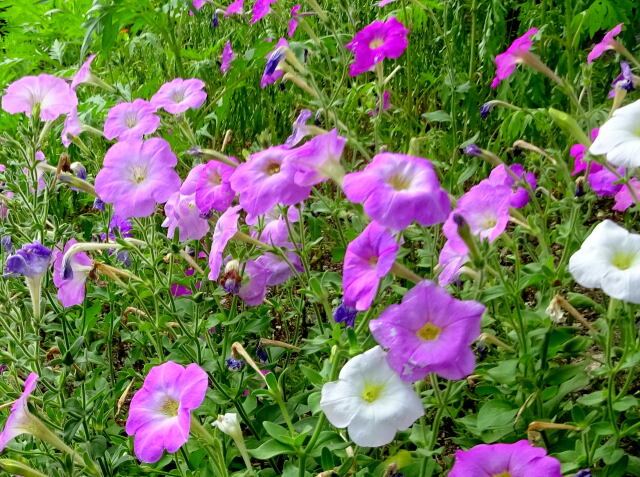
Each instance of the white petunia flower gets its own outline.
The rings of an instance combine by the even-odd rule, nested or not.
[[[616,110],[613,115],[599,130],[598,136],[594,141],[589,150],[593,155],[606,155],[608,162],[616,166],[628,168],[640,167],[640,100]]]
[[[219,430],[233,438],[234,440],[238,439],[242,439],[242,433],[236,413],[227,413],[223,415],[218,415],[217,420],[212,423],[213,427],[217,427]]]
[[[410,384],[402,380],[387,363],[386,354],[379,345],[348,361],[341,370],[338,381],[326,383],[322,388],[320,405],[327,418],[337,428],[348,428],[349,437],[355,444],[365,447],[380,447],[392,441],[397,431],[407,429],[425,412],[420,399]]]
[[[607,295],[623,301],[640,304],[640,234],[632,234],[622,227],[609,220],[605,220],[594,228],[592,232],[586,239],[579,250],[569,260],[569,271],[580,285],[590,288],[601,288]]]

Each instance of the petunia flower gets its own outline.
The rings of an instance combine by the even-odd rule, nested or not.
[[[193,0],[193,8],[194,6],[195,10],[199,10],[207,3],[209,3],[209,0]]]
[[[55,120],[60,116],[71,112],[77,107],[77,98],[75,93],[63,79],[46,74],[41,74],[37,76],[27,76],[15,81],[8,86],[5,93],[2,97],[2,109],[11,114],[25,113],[29,118],[34,111],[39,110],[39,118],[43,121]]]
[[[127,435],[134,435],[134,450],[137,457],[143,462],[152,463],[158,461],[165,450],[170,453],[176,452],[188,440],[191,423],[191,411],[199,407],[203,402],[208,385],[208,377],[205,371],[196,364],[191,364],[185,367],[171,361],[151,368],[144,381],[143,387],[135,393],[131,401],[126,426]]]
[[[275,146],[250,155],[245,162],[240,164],[231,176],[230,180],[232,189],[239,194],[239,202],[243,209],[250,215],[261,215],[268,211],[276,204],[289,205],[294,205],[305,200],[310,194],[311,186],[299,186],[294,181],[293,169],[284,166],[284,162],[290,152],[288,148],[281,146]]]
[[[233,14],[242,14],[243,12],[244,4],[244,0],[235,0],[226,8],[226,12],[224,16],[225,18],[228,17]]]
[[[36,418],[29,412],[27,404],[28,398],[35,389],[39,376],[35,373],[31,373],[25,381],[23,393],[12,405],[11,412],[0,435],[0,453],[4,450],[9,442],[18,436],[25,433],[30,434],[34,434],[36,423]]]
[[[223,212],[230,206],[235,196],[235,192],[231,187],[230,178],[235,170],[235,168],[223,163],[212,160],[205,164],[200,164],[194,167],[190,172],[182,185],[180,190],[181,194],[188,195],[195,194],[195,202],[201,214],[207,215],[213,210]],[[229,159],[236,163],[235,158],[230,157]]]
[[[70,239],[65,245],[63,251],[56,251],[55,256],[53,282],[58,289],[57,296],[64,307],[69,307],[80,304],[84,301],[85,295],[85,285],[88,277],[93,268],[93,262],[85,252],[81,252],[75,253],[67,264],[65,269],[63,269],[63,256],[69,249],[73,245],[78,241],[74,239]]]
[[[262,254],[256,261],[267,271],[266,286],[273,286],[279,285],[287,281],[294,273],[289,264],[291,264],[297,273],[302,273],[304,270],[300,257],[293,251],[285,251],[286,260],[278,254],[269,252]],[[285,246],[289,245],[292,248],[292,244],[282,244]]]
[[[312,117],[313,113],[307,109],[302,109],[293,124],[293,129],[292,133],[285,142],[285,145],[289,147],[293,147],[297,145],[303,139],[310,134],[307,125],[308,120]]]
[[[349,360],[341,369],[338,380],[324,384],[321,393],[320,406],[330,423],[336,427],[348,429],[349,438],[356,444],[363,447],[378,447],[391,443],[397,431],[407,429],[425,413],[420,399],[410,384],[401,380],[394,370],[388,365],[386,353],[377,346]]]
[[[252,24],[257,22],[266,16],[271,12],[271,5],[277,2],[277,0],[256,0],[253,6],[252,11],[252,17],[250,21]]]
[[[179,114],[183,113],[189,109],[197,109],[203,104],[207,97],[207,93],[204,91],[205,83],[199,79],[187,79],[177,78],[168,82],[161,86],[157,93],[155,93],[151,99],[151,104],[157,109],[163,109],[172,114]]]
[[[399,246],[395,239],[387,229],[375,222],[371,222],[358,237],[348,244],[345,252],[343,274],[343,293],[345,305],[361,311],[369,309],[377,291],[380,280],[389,272],[395,262]]]
[[[329,132],[315,137],[296,149],[292,149],[285,163],[285,168],[290,168],[295,182],[298,186],[314,186],[326,180],[330,177],[336,180],[341,180],[344,175],[344,170],[340,164],[340,160],[346,143],[346,139],[338,135],[337,130],[333,129]]]
[[[208,276],[209,280],[217,280],[220,274],[220,268],[222,264],[222,255],[227,244],[231,238],[235,235],[238,230],[238,223],[240,206],[234,206],[227,209],[219,218],[214,228],[210,253],[208,258],[210,269]]]
[[[438,282],[440,286],[444,286],[448,285],[458,278],[462,266],[469,261],[469,250],[463,241],[458,237],[452,240],[447,240],[440,252],[438,264],[440,268],[440,272],[438,276]]]
[[[407,37],[409,32],[402,23],[394,17],[390,17],[387,21],[382,21],[376,20],[357,33],[352,40],[345,47],[351,51],[354,55],[354,61],[350,66],[350,76],[355,76],[372,70],[376,64],[380,63],[386,58],[397,59],[403,54],[408,45]]]
[[[284,75],[284,71],[280,67],[281,62],[284,61],[286,54],[286,50],[288,43],[286,39],[281,38],[276,44],[273,50],[265,56],[267,60],[260,84],[261,88],[265,87],[269,84],[273,84]]]
[[[288,38],[292,38],[295,33],[299,23],[299,12],[301,8],[301,4],[297,4],[292,7],[291,12],[291,17],[288,24]]]
[[[233,51],[231,41],[227,41],[224,46],[222,54],[222,60],[220,70],[224,75],[229,71],[232,61],[237,57]]]
[[[620,61],[621,73],[611,82],[612,90],[608,93],[608,98],[614,98],[616,94],[616,89],[621,89],[627,92],[631,92],[635,90],[640,83],[640,78],[634,75],[629,64],[624,61]]]
[[[402,230],[415,221],[425,226],[441,223],[447,218],[450,210],[450,200],[446,191],[441,187],[433,165],[426,159],[402,154],[380,153],[361,171],[345,175],[342,187],[348,199],[353,202],[363,203],[364,209],[368,216],[380,224],[395,230]]]
[[[635,194],[636,198],[640,198],[640,179],[632,178],[629,182],[628,186],[620,185],[620,189],[618,191],[615,195],[615,203],[611,210],[621,211],[625,211],[636,203],[636,200],[631,193],[628,187],[631,187]]]
[[[640,100],[639,100],[615,110],[611,118],[600,127],[598,135],[589,149],[590,152],[595,155],[606,155],[607,161],[613,165],[631,169],[636,167],[640,167],[640,135],[638,135],[638,125],[640,122]]]
[[[510,206],[517,209],[525,206],[531,199],[529,192],[526,188],[516,185],[516,180],[514,175],[527,182],[533,191],[535,190],[537,183],[535,175],[529,172],[525,172],[524,167],[520,164],[516,163],[508,166],[511,171],[511,174],[507,172],[506,165],[502,164],[495,167],[491,172],[489,177],[481,182],[494,186],[506,186],[511,188],[511,192]]]
[[[120,141],[133,140],[140,140],[145,135],[154,133],[160,124],[160,118],[155,113],[156,107],[147,101],[142,99],[137,99],[130,103],[122,102],[111,108],[108,113],[104,126],[104,134],[105,138],[111,140],[117,137]]]
[[[299,221],[300,215],[298,208],[294,207],[288,207],[286,213],[286,221],[282,212],[283,208],[281,205],[276,205],[263,215],[262,227],[260,230],[252,229],[251,236],[271,245],[280,246],[289,242],[289,231],[287,225],[287,221],[291,224],[295,223]],[[247,225],[258,226],[258,216],[251,215],[247,215],[246,221]]]
[[[72,137],[77,137],[84,131],[83,126],[78,117],[78,113],[75,107],[66,117],[64,123],[63,129],[61,135],[61,140],[64,146],[64,147],[68,148],[72,142]]]
[[[175,297],[187,296],[192,295],[192,291],[188,288],[184,286],[177,283],[172,283],[170,286],[170,290],[171,294]]]
[[[269,272],[262,264],[254,260],[250,260],[246,262],[242,276],[242,284],[238,291],[238,296],[249,306],[256,306],[261,304],[264,300],[266,293],[267,281],[269,277]]]
[[[49,266],[51,259],[52,251],[37,240],[32,243],[23,245],[16,253],[7,257],[5,265],[4,274],[5,277],[12,277],[23,276],[27,278],[33,279],[41,277],[45,274]]]
[[[387,5],[391,3],[397,1],[395,0],[380,0],[377,4],[378,7],[382,7]]]
[[[570,156],[574,158],[574,168],[571,174],[576,175],[589,169],[587,180],[592,190],[599,196],[614,196],[624,187],[620,184],[616,184],[618,177],[606,167],[598,162],[592,161],[588,168],[588,162],[583,159],[584,155],[587,151],[587,146],[580,144],[574,144],[570,149]],[[591,139],[593,140],[598,137],[599,130],[598,128],[591,130]],[[625,174],[624,168],[618,168],[617,171],[621,176]]]
[[[358,311],[356,308],[346,305],[343,300],[339,306],[335,309],[333,313],[333,317],[336,323],[344,323],[345,326],[353,328],[355,325],[355,321]]]
[[[496,88],[500,83],[502,81],[508,78],[514,72],[517,65],[518,64],[523,62],[523,53],[529,51],[532,46],[532,36],[538,33],[538,28],[531,28],[523,35],[514,41],[505,52],[499,54],[495,57],[496,71],[496,75],[491,85],[492,88]]]
[[[104,202],[113,204],[115,213],[125,218],[134,217],[145,217],[150,215],[154,212],[156,204],[166,202],[172,194],[180,188],[180,178],[174,169],[177,163],[177,158],[171,150],[169,143],[161,138],[152,138],[145,141],[137,141],[119,142],[113,145],[107,152],[104,159],[103,167],[97,175],[95,181],[95,188],[98,195]]]
[[[533,446],[525,439],[512,444],[484,444],[478,445],[466,451],[458,450],[455,454],[455,463],[447,477],[505,477],[509,476],[520,477],[538,476],[551,477],[562,477],[560,461],[547,455],[545,449]]]
[[[91,82],[93,75],[91,71],[91,65],[97,55],[91,54],[79,69],[73,77],[71,83],[71,89],[75,91],[77,87],[81,84]]]
[[[429,373],[435,373],[446,379],[455,380],[461,379],[472,373],[475,368],[475,356],[470,346],[480,333],[480,323],[485,307],[480,302],[458,300],[432,282],[426,280],[419,283],[405,294],[401,304],[392,305],[383,311],[380,317],[370,322],[370,329],[373,336],[380,345],[389,349],[387,357],[389,364],[404,380],[413,382],[423,378]]]
[[[621,24],[616,25],[613,29],[606,33],[602,40],[594,46],[588,55],[587,59],[587,63],[592,63],[596,59],[600,57],[605,51],[610,50],[615,48],[615,44],[616,42],[615,37],[621,33],[622,29],[623,23],[619,23]]]
[[[601,288],[605,294],[617,299],[631,303],[640,304],[640,234],[632,234],[622,227],[609,220],[605,220],[596,226],[577,252],[572,255],[569,261],[569,270],[576,282],[586,288]]]
[[[210,225],[208,220],[202,216],[196,204],[196,194],[185,195],[176,190],[169,198],[166,203],[164,208],[166,217],[162,224],[162,227],[167,227],[167,238],[173,239],[177,227],[179,230],[179,241],[198,240],[204,237],[210,231]]]

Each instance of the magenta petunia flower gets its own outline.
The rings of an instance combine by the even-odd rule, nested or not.
[[[432,372],[446,379],[455,380],[461,379],[472,373],[475,368],[475,356],[470,346],[480,333],[480,321],[486,307],[479,302],[457,300],[446,291],[430,281],[426,280],[419,283],[405,294],[401,303],[392,305],[385,309],[379,318],[370,321],[370,329],[373,336],[380,345],[389,349],[387,360],[390,366],[406,381],[417,381]]]
[[[382,7],[387,5],[391,3],[397,1],[395,0],[380,0],[377,4],[378,7]]]
[[[58,289],[57,296],[64,307],[69,307],[80,304],[84,301],[85,295],[85,285],[88,277],[93,268],[93,262],[85,252],[78,252],[73,255],[63,270],[63,256],[69,249],[73,245],[78,241],[74,239],[70,239],[65,245],[63,251],[56,250],[54,253],[55,256],[53,280],[55,285]]]
[[[81,84],[86,83],[92,80],[93,76],[91,70],[91,65],[97,55],[91,54],[79,69],[73,77],[71,83],[71,89],[75,91],[77,87]]]
[[[160,118],[154,114],[157,108],[144,99],[137,99],[130,103],[121,102],[109,110],[104,126],[104,136],[110,140],[117,138],[122,141],[131,140],[140,140],[145,135],[154,133],[160,124]]]
[[[131,401],[126,426],[127,435],[134,435],[134,450],[137,457],[143,462],[152,463],[158,461],[165,450],[170,453],[176,452],[189,438],[191,411],[199,407],[204,400],[208,384],[208,377],[205,371],[196,364],[191,364],[185,367],[171,361],[151,368],[144,381],[143,387],[136,392]]]
[[[265,87],[269,84],[273,84],[284,75],[284,71],[279,67],[281,62],[285,59],[285,50],[288,45],[287,39],[281,38],[276,44],[273,50],[265,56],[267,60],[260,84],[261,88]]]
[[[79,121],[77,109],[75,107],[66,117],[64,123],[63,129],[61,135],[61,140],[64,146],[64,147],[68,148],[72,142],[71,137],[78,137],[83,131],[82,123]]]
[[[592,190],[599,196],[614,196],[623,189],[623,184],[616,184],[618,177],[603,165],[599,163],[592,161],[590,165],[587,180]],[[570,154],[574,159],[574,168],[571,174],[575,175],[587,170],[588,162],[583,159],[583,157],[588,148],[582,144],[574,144],[570,149]],[[597,128],[591,131],[591,139],[593,140],[598,137],[599,129]],[[617,170],[618,174],[624,176],[625,172],[625,168],[612,166]]]
[[[384,227],[372,221],[355,240],[349,243],[345,252],[343,271],[343,293],[345,305],[363,311],[369,308],[375,297],[380,280],[390,271],[396,259],[399,245],[389,231]]]
[[[450,200],[446,191],[441,187],[433,165],[426,159],[402,154],[380,153],[361,171],[348,174],[344,177],[343,190],[350,201],[364,204],[364,209],[368,216],[380,224],[395,230],[402,230],[414,221],[426,226],[443,222],[448,216],[450,209]]]
[[[24,389],[22,395],[13,403],[10,414],[5,423],[2,433],[0,433],[0,453],[4,450],[9,442],[16,437],[25,433],[32,433],[32,424],[34,420],[28,409],[27,400],[36,387],[37,381],[39,377],[36,373],[31,373],[27,378],[24,385]]]
[[[311,186],[300,186],[294,183],[293,172],[291,168],[284,166],[284,162],[290,150],[283,146],[275,146],[250,155],[247,161],[239,165],[231,176],[231,186],[239,195],[240,206],[251,215],[262,215],[278,203],[285,205],[294,205],[304,200],[310,195]]]
[[[600,42],[596,44],[588,55],[587,59],[587,63],[592,63],[596,59],[600,57],[605,51],[609,50],[614,49],[615,39],[616,36],[621,33],[622,29],[623,23],[619,23],[621,24],[616,25],[613,29],[606,33],[604,37]]]
[[[252,17],[250,21],[252,24],[257,22],[266,16],[271,12],[271,5],[277,2],[277,0],[256,0],[253,6],[252,11]]]
[[[192,295],[192,291],[188,288],[184,286],[177,283],[172,283],[170,287],[170,291],[172,295],[176,297]]]
[[[266,290],[267,280],[269,277],[269,271],[260,263],[250,259],[245,265],[242,280],[242,284],[238,291],[238,295],[248,306],[255,306],[259,305],[263,302],[266,295]]]
[[[205,164],[200,164],[194,167],[189,173],[181,187],[180,191],[182,194],[189,195],[195,194],[195,202],[201,214],[209,214],[211,210],[223,212],[230,206],[236,194],[231,187],[230,178],[235,170],[235,168],[217,161],[212,160]],[[235,158],[229,157],[233,162],[237,162]]]
[[[455,454],[455,463],[447,477],[500,477],[504,476],[523,477],[537,476],[552,477],[562,477],[560,461],[547,455],[545,449],[533,446],[525,439],[512,444],[484,444],[478,445],[466,451],[458,450]]]
[[[244,0],[235,0],[227,7],[225,13],[224,18],[228,17],[233,14],[242,14],[243,12],[244,4]]]
[[[200,10],[207,2],[208,4],[208,0],[193,0],[193,6],[196,10]]]
[[[615,203],[612,209],[618,211],[624,211],[626,210],[635,204],[635,200],[628,187],[620,184],[620,189],[615,195]],[[633,190],[636,196],[640,198],[640,180],[633,178],[629,181],[629,185]]]
[[[496,88],[500,82],[508,78],[515,70],[517,64],[522,62],[522,53],[529,51],[532,46],[532,36],[538,33],[538,28],[530,28],[525,34],[514,41],[505,52],[499,54],[495,57],[496,71],[496,75],[491,85],[492,88]]]
[[[504,164],[500,164],[492,170],[489,177],[481,182],[494,186],[506,186],[511,188],[512,192],[511,197],[510,206],[516,208],[523,208],[531,199],[528,190],[520,186],[516,186],[516,181],[514,177],[508,173]],[[528,183],[532,190],[535,190],[537,183],[536,176],[532,173],[526,173],[522,165],[517,163],[509,166],[509,170],[522,180],[523,178]]]
[[[238,223],[240,206],[235,206],[227,209],[219,218],[214,228],[210,253],[208,257],[210,269],[208,277],[211,280],[217,280],[220,274],[220,268],[222,263],[223,253],[226,246],[229,241],[235,235],[238,230]]]
[[[189,109],[197,109],[203,104],[207,97],[207,93],[204,91],[205,83],[199,79],[187,79],[177,78],[164,84],[151,99],[151,104],[157,109],[163,109],[172,114],[179,114],[183,113]]]
[[[39,116],[42,121],[55,120],[61,115],[70,113],[77,107],[77,98],[74,92],[63,79],[46,74],[41,74],[37,76],[27,76],[15,81],[8,86],[5,93],[2,97],[2,109],[11,114],[25,113],[29,118],[35,109],[39,108]]]
[[[300,186],[312,186],[320,183],[328,179],[328,177],[341,177],[344,173],[340,161],[346,141],[346,139],[338,135],[337,130],[333,129],[332,131],[315,137],[303,145],[291,151],[286,160],[284,167],[290,169],[296,184]]]
[[[237,57],[233,51],[231,41],[227,41],[224,46],[222,54],[222,58],[220,70],[224,75],[229,71],[232,61]]]
[[[177,163],[177,159],[168,142],[161,138],[152,138],[145,141],[137,141],[119,142],[113,145],[107,152],[104,159],[103,167],[97,175],[95,181],[95,190],[102,201],[113,204],[115,213],[125,218],[134,217],[145,217],[151,215],[154,211],[156,204],[166,202],[172,194],[179,189],[181,180],[174,169]]]
[[[390,17],[387,21],[375,21],[357,33],[352,40],[345,47],[354,53],[354,61],[350,66],[350,75],[355,76],[372,70],[376,64],[380,63],[386,58],[398,59],[406,49],[408,45],[408,38],[409,30],[405,28],[403,24],[394,17]]]
[[[299,19],[299,12],[301,8],[301,4],[297,4],[292,7],[291,12],[291,18],[288,24],[288,38],[292,38],[298,26],[299,22],[298,17]]]
[[[293,129],[292,133],[285,142],[285,145],[289,147],[294,147],[305,137],[310,134],[307,125],[308,120],[313,116],[312,112],[306,109],[302,109],[293,124]]]
[[[165,213],[166,219],[162,222],[162,227],[167,227],[167,237],[172,240],[175,233],[175,229],[179,228],[179,241],[186,241],[191,239],[198,240],[204,237],[210,231],[210,225],[208,220],[202,216],[196,204],[196,194],[185,195],[177,191],[170,196],[165,205]]]

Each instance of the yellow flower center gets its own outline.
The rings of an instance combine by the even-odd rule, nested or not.
[[[441,331],[441,328],[437,327],[430,323],[427,323],[421,328],[416,332],[417,336],[423,340],[428,341],[432,341],[437,339]]]
[[[271,176],[280,172],[280,164],[276,162],[272,162],[267,165],[267,166],[265,170],[267,174]]]
[[[491,216],[487,216],[486,218],[485,216],[482,222],[482,227],[484,230],[488,230],[493,228],[497,225],[497,221],[496,217]]]
[[[220,175],[216,172],[215,172],[211,174],[210,179],[210,183],[216,186],[220,185],[222,183],[222,179]]]
[[[179,403],[172,399],[167,397],[164,402],[160,408],[160,412],[165,415],[169,417],[175,417],[178,415]]]
[[[388,183],[397,191],[405,190],[409,188],[411,184],[411,180],[400,175],[394,175],[388,179]]]
[[[142,167],[133,167],[131,173],[131,179],[134,183],[139,184],[145,180],[147,173],[146,169]]]
[[[495,474],[491,477],[511,477],[511,473],[508,471],[498,474]]]
[[[371,384],[367,383],[364,388],[362,393],[362,397],[366,402],[371,403],[378,399],[384,388],[384,385],[375,384]]]
[[[636,258],[636,253],[630,253],[618,251],[615,254],[612,260],[612,264],[617,268],[621,270],[625,270],[629,269],[633,265]]]
[[[384,39],[380,38],[376,38],[370,42],[369,47],[371,49],[375,49],[383,45],[384,43]]]

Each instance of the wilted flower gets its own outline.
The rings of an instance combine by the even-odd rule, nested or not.
[[[226,210],[219,218],[214,228],[212,239],[211,250],[209,256],[209,262],[210,270],[208,276],[209,280],[217,280],[220,273],[220,269],[222,262],[222,256],[224,249],[231,238],[235,235],[238,230],[238,223],[240,206],[234,206]]]
[[[496,88],[500,82],[508,78],[515,71],[516,65],[523,62],[523,52],[528,52],[532,46],[532,42],[531,37],[539,32],[537,28],[530,28],[525,34],[514,41],[505,52],[499,54],[495,57],[496,69],[496,75],[491,85],[492,88]]]
[[[256,0],[253,6],[252,11],[252,17],[250,21],[252,24],[257,22],[263,18],[271,12],[271,5],[274,4],[278,0]]]
[[[172,194],[179,189],[181,180],[174,169],[177,163],[177,158],[171,150],[169,143],[161,138],[152,138],[145,141],[137,141],[119,142],[113,145],[107,152],[104,159],[103,167],[96,177],[95,182],[95,188],[98,195],[104,202],[113,204],[115,213],[123,217],[145,217],[150,215],[154,212],[156,204],[166,202]]]
[[[157,109],[163,109],[172,114],[179,114],[183,113],[189,109],[197,109],[203,104],[207,97],[207,93],[204,91],[205,83],[199,79],[187,79],[177,78],[166,83],[155,93],[151,99],[151,104]]]
[[[450,201],[447,192],[441,187],[433,165],[426,159],[402,154],[380,153],[361,171],[348,174],[344,177],[343,189],[348,199],[353,202],[363,203],[366,214],[380,224],[395,230],[403,230],[415,220],[422,225],[428,226],[443,222],[450,211]]]
[[[610,50],[615,48],[615,37],[621,33],[622,29],[623,23],[619,23],[621,24],[616,25],[613,29],[606,33],[602,40],[596,44],[588,55],[587,59],[587,63],[590,63],[601,56],[605,51]]]
[[[12,277],[23,276],[29,278],[34,278],[43,276],[48,268],[50,263],[52,251],[48,248],[44,246],[37,240],[32,243],[23,245],[16,253],[8,257],[5,264],[4,277]]]
[[[160,124],[160,118],[155,113],[156,107],[147,101],[142,99],[137,99],[130,103],[122,102],[111,108],[108,113],[104,126],[104,137],[110,140],[116,138],[122,141],[131,140],[140,140],[144,135],[154,133]]]
[[[232,166],[213,160],[205,164],[199,164],[192,169],[185,180],[180,189],[181,194],[188,195],[195,194],[195,202],[201,214],[207,215],[212,210],[223,212],[230,206],[235,196],[235,191],[231,188],[230,177],[236,169]],[[231,161],[236,162],[235,158],[229,157]]]
[[[354,327],[355,323],[355,319],[357,315],[358,311],[356,308],[346,305],[343,300],[339,306],[335,309],[333,313],[333,317],[336,323],[345,323],[345,326],[350,327]]]
[[[235,59],[236,55],[233,51],[231,41],[227,41],[223,49],[222,56],[222,60],[221,64],[220,71],[225,74],[230,70],[231,62]]]
[[[152,463],[158,461],[165,450],[170,453],[176,452],[188,440],[191,423],[191,411],[199,407],[204,399],[208,385],[208,377],[205,371],[196,364],[190,364],[186,368],[172,361],[169,361],[161,365],[151,368],[146,377],[142,388],[136,392],[131,402],[126,427],[127,435],[134,435],[134,450],[137,457],[143,462]]]
[[[202,216],[196,204],[196,194],[185,195],[177,191],[169,197],[164,207],[166,217],[162,224],[162,227],[167,227],[167,237],[172,240],[175,233],[175,229],[179,228],[179,240],[184,241],[192,239],[198,240],[204,237],[210,231],[210,225],[208,220]]]
[[[533,446],[525,439],[512,444],[480,444],[466,451],[457,450],[455,454],[455,464],[449,473],[449,477],[492,476],[498,477],[507,476],[533,476],[538,475],[546,477],[562,477],[560,462],[557,459],[547,456],[545,449]]]
[[[461,379],[472,373],[475,368],[475,358],[470,346],[480,333],[480,323],[485,307],[480,302],[458,300],[432,282],[426,280],[419,283],[405,294],[401,304],[390,305],[379,317],[370,322],[370,328],[373,336],[380,345],[389,348],[387,359],[391,367],[406,381],[418,381],[431,372],[451,380]]]
[[[343,287],[344,304],[360,311],[368,310],[376,294],[380,280],[390,271],[395,261],[399,247],[398,243],[387,229],[375,222],[371,222],[356,239],[348,244],[344,258]]]
[[[96,210],[103,211],[106,209],[106,206],[104,202],[99,198],[95,198],[94,201],[92,208]]]
[[[475,144],[473,143],[468,145],[463,148],[463,152],[468,155],[478,157],[482,155],[482,150]]]
[[[172,283],[170,286],[170,290],[171,294],[175,297],[186,296],[192,295],[192,291],[188,288],[180,284],[176,283]]]
[[[386,354],[380,347],[376,346],[362,354],[356,356],[348,361],[341,370],[338,381],[326,383],[322,388],[320,406],[330,423],[339,428],[347,428],[350,439],[356,444],[363,447],[378,447],[390,443],[398,430],[405,430],[424,414],[424,409],[420,399],[410,384],[401,380],[394,370],[388,366]]]
[[[631,169],[636,167],[640,167],[640,154],[637,153],[640,148],[640,137],[638,134],[638,125],[640,122],[640,99],[626,106],[615,110],[611,118],[600,127],[598,135],[589,149],[592,154],[599,155],[606,155],[607,161],[614,165]]]
[[[621,73],[615,78],[611,84],[613,88],[608,95],[609,98],[613,98],[615,95],[617,87],[628,92],[634,91],[640,82],[640,78],[633,75],[630,65],[626,62],[622,61],[620,63]]]
[[[569,270],[576,281],[581,285],[588,288],[601,288],[607,295],[620,300],[640,304],[640,234],[633,234],[608,219],[596,226],[577,252],[572,255],[569,261]]]
[[[490,101],[488,102],[483,104],[480,108],[480,115],[481,119],[486,119],[489,115],[495,106],[495,103],[494,103]]]
[[[394,16],[385,21],[376,20],[356,34],[352,40],[345,47],[354,53],[354,61],[350,67],[350,75],[355,76],[372,70],[376,64],[380,63],[386,58],[390,58],[395,59],[400,57],[406,49],[408,45],[407,37],[409,32],[400,21],[399,22]]]
[[[55,256],[53,282],[58,289],[57,296],[64,307],[69,307],[80,304],[84,301],[85,295],[85,285],[88,277],[93,268],[93,262],[85,252],[81,252],[75,253],[63,267],[63,257],[72,245],[78,242],[74,239],[70,239],[65,245],[63,251],[56,251]]]
[[[13,250],[12,238],[8,235],[7,235],[0,237],[0,244],[7,254],[10,254]]]
[[[2,109],[11,114],[24,113],[29,117],[37,108],[41,121],[55,120],[61,115],[71,113],[77,107],[77,98],[75,93],[63,79],[46,74],[41,74],[37,76],[27,76],[15,81],[8,86],[5,93],[2,97]]]
[[[242,282],[242,278],[239,272],[239,263],[236,259],[228,261],[225,267],[223,276],[219,279],[219,283],[228,294],[237,295],[239,291]]]
[[[326,180],[330,177],[339,181],[343,176],[345,172],[340,164],[340,160],[346,143],[346,139],[338,135],[337,130],[333,129],[329,132],[315,137],[296,149],[292,149],[283,167],[292,169],[293,178],[295,183],[300,186],[311,186],[316,185]]]

